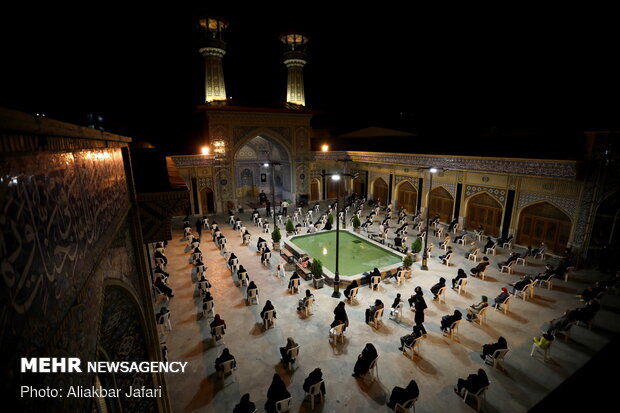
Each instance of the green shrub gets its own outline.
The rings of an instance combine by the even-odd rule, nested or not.
[[[286,223],[286,231],[290,233],[294,233],[295,231],[295,229],[293,221],[289,218]]]
[[[360,220],[357,215],[354,215],[352,221],[353,226],[354,228],[358,228],[362,225],[361,224]]]
[[[422,239],[423,238],[419,237],[412,243],[411,249],[413,253],[418,253],[421,251],[422,247]]]
[[[272,240],[275,243],[280,242],[281,238],[281,234],[278,226],[275,226],[275,227],[271,234]]]
[[[406,255],[403,260],[403,265],[408,268],[412,266],[413,262],[413,260],[411,256],[410,255]]]
[[[322,263],[321,261],[317,259],[313,259],[312,264],[311,262],[310,268],[311,272],[315,278],[321,278],[322,274],[323,274],[322,267]]]
[[[328,213],[327,220],[331,226],[333,226],[334,220],[334,218],[332,214],[330,213],[329,215]]]

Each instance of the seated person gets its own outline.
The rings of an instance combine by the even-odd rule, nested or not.
[[[431,221],[431,225],[435,225],[439,224],[440,218],[439,214],[438,216],[437,214]]]
[[[305,268],[309,267],[310,263],[310,257],[306,255],[304,256],[302,256],[299,262],[302,267]]]
[[[496,243],[489,235],[487,238],[487,241],[482,250],[485,254],[487,250],[489,248],[491,248],[496,245]]]
[[[462,319],[462,314],[459,310],[455,310],[453,314],[451,315],[446,315],[442,317],[441,322],[440,329],[441,327],[442,332],[446,333],[448,328],[450,328],[454,322],[455,322]]]
[[[395,309],[402,300],[401,299],[401,294],[399,293],[398,292],[394,300],[394,301],[391,306],[390,313],[392,316],[394,313],[394,311]]]
[[[332,228],[332,224],[328,221],[324,224],[323,230],[331,230]]]
[[[344,301],[340,301],[335,308],[333,312],[334,314],[334,320],[330,326],[332,328],[333,328],[340,324],[344,324],[342,331],[344,332],[349,323],[348,317],[346,313],[345,305]]]
[[[238,260],[235,254],[233,253],[232,252],[228,260],[228,265],[230,268],[234,264],[235,260],[239,261]]]
[[[533,282],[530,275],[529,274],[525,274],[525,275],[521,280],[511,284],[514,288],[512,293],[515,294],[516,291],[522,291],[525,287]]]
[[[358,287],[358,284],[356,280],[353,280],[345,289],[343,292],[344,296],[348,299],[350,299],[351,294],[351,290]]]
[[[448,227],[448,232],[451,232],[456,224],[458,224],[458,218],[454,218],[450,223]]]
[[[478,304],[472,305],[468,308],[467,309],[467,314],[466,316],[467,320],[471,322],[472,320],[476,318],[480,311],[488,306],[488,300],[487,296],[483,295],[481,298],[481,300]]]
[[[463,269],[458,269],[457,275],[456,277],[452,279],[452,288],[455,289],[460,279],[466,279],[467,277],[467,275]]]
[[[224,326],[224,330],[226,329],[226,325],[224,320],[220,318],[220,316],[219,314],[215,314],[214,321],[210,323],[211,331],[212,336],[213,334],[213,329],[216,327],[220,326]]]
[[[354,367],[354,373],[351,375],[354,377],[359,377],[369,372],[370,365],[378,356],[377,352],[373,344],[367,343],[362,352],[358,357]]]
[[[552,264],[546,264],[546,268],[544,273],[539,273],[539,274],[535,276],[534,280],[542,280],[546,281],[550,279],[551,276],[555,275],[555,270]]]
[[[402,237],[401,239],[400,235],[396,235],[396,237],[394,239],[394,246],[397,247],[403,247],[402,242]]]
[[[300,279],[300,278],[299,274],[295,271],[294,271],[289,280],[288,289],[292,288],[293,284],[293,280],[296,279]]]
[[[321,368],[315,368],[309,375],[305,380],[302,387],[305,392],[310,392],[310,387],[322,381],[323,380]],[[325,386],[324,382],[320,385],[320,390],[323,395],[325,395]]]
[[[499,308],[499,307],[509,296],[510,295],[507,288],[503,287],[500,294],[494,299],[494,306],[495,308]]]
[[[228,348],[224,348],[221,355],[215,359],[215,367],[216,371],[223,371],[223,366],[222,364],[227,361],[234,360],[236,360],[234,356],[230,354]],[[236,366],[236,362],[237,361],[233,362],[233,368]]]
[[[288,337],[287,340],[285,347],[280,347],[280,352],[282,357],[282,361],[283,363],[287,363],[292,362],[293,364],[296,360],[289,358],[289,355],[288,350],[289,350],[298,346],[298,345],[294,340],[292,337]]]
[[[164,265],[167,265],[168,261],[167,257],[160,251],[158,250],[157,249],[154,253],[154,258],[159,258],[163,260],[164,261]]]
[[[370,282],[372,279],[372,277],[376,276],[381,277],[381,274],[377,267],[375,267],[372,272],[368,278],[368,283],[370,288],[372,288],[372,283]]]
[[[411,380],[405,389],[396,385],[393,389],[388,402],[386,406],[393,410],[396,404],[404,405],[408,400],[416,399],[419,395],[419,390],[417,384],[415,380]]]
[[[558,264],[558,267],[556,268],[555,275],[559,277],[564,277],[564,275],[568,272],[568,268],[574,265],[572,264],[571,260],[567,257],[563,258],[562,258]]]
[[[462,239],[467,235],[467,231],[462,231],[459,235],[455,237],[453,242],[456,243],[458,243],[460,239]]]
[[[313,299],[315,298],[309,289],[306,289],[305,296],[301,299],[299,300],[297,310],[300,311],[305,307],[308,300]]]
[[[170,274],[163,270],[164,269],[159,266],[156,266],[154,270],[154,276],[161,276],[162,278],[165,283],[170,275]]]
[[[273,318],[275,319],[277,318],[276,315],[275,309],[273,305],[270,300],[267,300],[263,308],[260,313],[261,320],[262,319],[264,319],[266,311],[274,310],[273,313]]]
[[[557,318],[550,321],[546,333],[555,336],[557,331],[566,331],[572,323],[577,322],[578,310],[573,310],[567,309],[562,316]]]
[[[450,236],[448,235],[446,235],[443,241],[439,243],[439,247],[442,248],[448,245],[450,241]]]
[[[416,340],[422,336],[422,332],[420,327],[416,325],[414,325],[412,333],[408,334],[404,336],[400,337],[400,341],[401,345],[399,348],[400,351],[404,351],[404,346],[406,345],[409,347],[413,346],[413,345],[415,341]]]
[[[265,406],[264,406],[267,413],[276,413],[276,402],[287,399],[291,397],[290,391],[289,393],[284,382],[277,373],[273,375],[273,379],[267,393],[267,400]]]
[[[446,282],[445,278],[441,277],[439,280],[439,282],[434,285],[430,290],[434,295],[433,300],[435,300],[438,298],[438,294],[441,288],[445,287],[445,282]]]
[[[581,294],[577,296],[587,302],[597,297],[600,293],[605,291],[605,287],[601,285],[601,282],[597,281],[593,287],[589,287],[583,290]]]
[[[532,250],[531,246],[528,246],[526,250],[522,252],[518,255],[518,258],[522,258],[524,259],[529,256],[532,256]]]
[[[159,312],[157,313],[156,314],[156,319],[158,324],[164,324],[164,322],[166,318],[165,316],[170,313],[166,306],[162,306]]]
[[[470,273],[477,276],[481,273],[486,271],[486,269],[490,264],[488,257],[484,256],[481,262],[479,263],[474,267],[470,269]]]
[[[269,258],[269,253],[271,252],[269,248],[265,246],[263,253],[261,255],[261,264],[264,264]]]
[[[540,246],[537,248],[533,250],[532,249],[531,255],[535,257],[537,254],[541,254],[545,252],[547,247],[545,243],[543,241]]]
[[[374,316],[377,310],[384,308],[384,305],[380,299],[376,299],[374,305],[371,306],[365,310],[365,322],[368,324],[370,320],[374,319]]]
[[[445,254],[438,257],[441,262],[442,260],[442,262],[446,259],[447,259],[451,256],[452,252],[452,247],[450,246],[448,246]]]
[[[200,277],[199,282],[206,282],[203,284],[205,284],[204,288],[209,289],[213,286],[211,284],[209,281],[206,277],[204,272],[203,272]]]
[[[595,315],[600,309],[600,303],[595,299],[591,299],[593,300],[588,301],[584,307],[576,309],[576,320],[581,321],[587,323],[591,321]]]
[[[234,413],[253,413],[257,410],[254,403],[250,401],[250,395],[249,393],[245,393],[241,398],[239,403],[234,407],[233,412]]]
[[[255,285],[254,281],[250,281],[248,286],[247,289],[246,301],[249,297],[249,291],[252,290],[256,290],[257,294],[258,292],[258,290],[256,284]]]
[[[516,261],[517,258],[519,258],[518,254],[515,252],[511,252],[509,256],[505,262],[503,263],[498,262],[498,267],[500,270],[501,271],[502,266],[508,266],[511,262]]]
[[[475,394],[483,388],[489,385],[489,381],[487,375],[483,369],[479,369],[477,374],[471,374],[465,379],[458,378],[457,386],[454,390],[456,394],[460,397],[464,396],[463,390],[467,390],[470,394],[471,393]]]
[[[552,335],[545,333],[540,337],[533,337],[533,340],[536,345],[542,349],[546,349],[550,347],[555,338]]]
[[[261,237],[259,237],[256,244],[257,250],[259,250],[260,252],[261,247],[265,247],[266,245],[266,241]],[[260,245],[263,243],[264,243],[264,245]]]
[[[165,284],[161,275],[158,275],[155,280],[154,284],[159,290],[161,292],[166,295],[170,298],[174,297],[173,292],[172,294],[172,289]]]
[[[507,349],[507,343],[505,339],[501,335],[496,343],[492,343],[484,344],[482,350],[482,352],[480,356],[483,360],[488,356],[493,356],[494,352],[498,350]]]

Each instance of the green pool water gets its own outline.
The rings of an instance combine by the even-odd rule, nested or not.
[[[340,231],[340,243],[339,271],[340,275],[355,275],[368,271],[372,271],[375,267],[379,268],[391,265],[402,263],[401,257],[371,243],[346,231]],[[329,232],[322,232],[296,237],[290,241],[305,252],[314,259],[319,259],[325,267],[335,274],[335,256],[336,234],[334,230]]]

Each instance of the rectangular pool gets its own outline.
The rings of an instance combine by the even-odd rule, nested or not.
[[[370,242],[347,231],[340,231],[339,275],[349,276],[372,271],[374,267],[381,268],[402,263],[402,257]],[[312,258],[319,259],[328,270],[335,273],[335,255],[336,231],[330,231],[294,237],[289,242],[303,250]]]

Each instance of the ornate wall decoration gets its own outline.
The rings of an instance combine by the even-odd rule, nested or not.
[[[434,189],[441,186],[445,188],[452,196],[454,199],[456,196],[456,188],[457,184],[455,183],[450,183],[446,182],[438,181],[434,179],[433,182],[433,189]],[[425,180],[427,189],[428,191],[428,185],[430,184],[430,180],[426,179]]]
[[[190,155],[188,156],[172,156],[173,162],[177,168],[189,167],[200,166],[208,166],[217,163],[213,156],[197,155]]]
[[[291,143],[291,130],[289,127],[269,126],[268,127],[262,126],[234,126],[233,131],[233,136],[235,144],[237,142],[251,132],[255,130],[272,130],[278,134],[288,142]]]
[[[576,161],[520,160],[516,159],[480,158],[448,156],[438,156],[411,154],[395,154],[345,151],[335,151],[333,152],[314,152],[314,161],[321,161],[336,160],[348,156],[355,162],[361,162],[394,165],[407,165],[419,167],[431,167],[475,171],[512,174],[570,178],[576,178]]]
[[[518,205],[517,209],[521,209],[525,206],[538,201],[549,201],[561,209],[574,221],[576,216],[578,201],[573,199],[560,198],[542,194],[538,194],[526,193],[520,192],[519,197]]]
[[[321,171],[319,170],[311,170],[311,179],[317,179],[321,180],[322,179],[321,175]]]
[[[201,189],[205,187],[209,187],[209,188],[213,189],[213,178],[211,177],[199,177],[198,180],[199,189]]]
[[[506,199],[507,191],[503,189],[494,188],[471,185],[466,185],[465,194],[465,199],[480,192],[487,192],[492,195],[498,200],[499,200],[502,205],[505,205]]]
[[[248,145],[244,145],[235,155],[235,159],[250,159],[254,160],[258,158],[257,155],[256,151],[255,151]]]
[[[21,156],[17,155],[2,159],[4,178],[0,184],[0,208],[3,212],[0,228],[1,244],[6,247],[1,270],[5,284],[0,293],[1,331],[5,332],[0,349],[6,354],[11,350],[3,347],[9,342],[22,348],[37,348],[44,344],[66,314],[83,286],[101,247],[109,242],[120,219],[129,208],[127,189],[121,149],[84,150],[66,153],[48,153]]]
[[[100,329],[100,343],[112,361],[119,361],[140,362],[149,359],[145,339],[145,335],[141,323],[142,316],[138,307],[128,294],[119,287],[108,287],[105,291],[105,296]],[[120,373],[115,374],[117,387],[123,391],[128,390],[130,386],[139,387],[153,388],[153,380],[150,373],[135,372],[126,374]],[[124,411],[133,412],[151,412],[157,410],[155,398],[143,398],[121,397],[119,400]]]
[[[395,181],[394,188],[395,188],[403,181],[408,181],[417,191],[418,189],[418,182],[419,182],[417,177],[413,177],[397,175],[395,177],[394,183]]]
[[[308,151],[309,149],[308,131],[306,127],[296,128],[295,135],[295,148],[298,154],[302,154]]]

